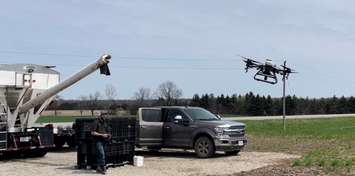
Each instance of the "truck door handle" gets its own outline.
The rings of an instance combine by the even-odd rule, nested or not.
[[[172,128],[168,126],[166,127],[165,128],[165,129],[169,129]]]
[[[146,129],[148,127],[144,126],[141,126],[142,129]]]

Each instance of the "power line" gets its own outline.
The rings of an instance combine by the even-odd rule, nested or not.
[[[115,66],[111,64],[110,67],[112,70],[121,69],[137,69],[156,70],[219,70],[224,71],[222,70],[227,70],[232,71],[230,70],[245,71],[241,69],[236,67],[235,68],[233,67],[182,67],[184,66],[178,67],[164,66],[160,67],[152,66],[153,67],[147,66],[131,66],[119,65]],[[65,64],[64,65],[60,64],[57,66],[71,67],[80,68],[78,67],[83,67],[83,65],[79,65]]]
[[[163,63],[181,61],[184,63],[189,62],[196,62],[209,63],[214,62],[222,63],[226,63],[222,61],[241,61],[236,58],[225,58],[221,57],[205,58],[199,58],[195,57],[187,58],[160,57],[151,57],[129,56],[118,56],[116,60],[127,61],[135,60],[146,61],[154,61],[159,63]],[[195,67],[191,65],[187,66],[163,66],[159,67],[155,66],[142,66],[138,65],[132,66],[123,65],[111,66],[111,68],[116,69],[116,68],[123,69],[140,69],[163,70],[223,70],[243,70],[236,67],[218,66],[217,67],[215,63],[213,67],[208,64],[203,65],[200,64]],[[47,56],[60,57],[71,57],[70,59],[76,58],[76,60],[83,60],[83,58],[94,58],[99,56],[80,54],[63,53],[43,52],[22,51],[18,50],[0,50],[0,54],[21,55]],[[86,64],[79,64],[76,62],[77,64],[58,63],[52,64],[47,65],[54,65],[68,67],[82,67]],[[10,58],[6,58],[7,61]]]
[[[135,69],[155,69],[166,70],[173,69],[196,70],[243,70],[237,67],[228,67],[225,65],[215,65],[215,63],[212,67],[210,64],[205,64],[193,65],[189,64],[188,66],[170,66],[172,65],[166,66],[147,66],[137,65],[137,64],[133,66],[129,65],[123,65],[119,64],[117,62],[111,63],[111,68]],[[83,64],[73,63],[61,63],[51,64],[41,63],[41,65],[54,65],[60,67],[70,67],[81,68],[87,65],[87,63]]]
[[[170,61],[204,61],[202,62],[209,61],[239,61],[239,59],[231,57],[229,58],[217,56],[212,58],[212,57],[201,58],[197,57],[191,57],[185,58],[187,57],[182,58],[166,57],[156,57],[136,56],[117,56],[118,59],[125,60],[149,60]],[[0,54],[24,55],[48,56],[61,57],[65,56],[66,57],[76,57],[77,59],[86,58],[94,58],[99,56],[78,54],[61,53],[41,52],[30,52],[26,51],[8,50],[0,50]]]
[[[147,66],[137,65],[133,66],[129,65],[120,65],[116,63],[116,64],[111,63],[109,67],[113,70],[120,69],[136,69],[155,70],[221,70],[221,71],[225,70],[232,71],[230,70],[243,71],[244,73],[244,70],[237,67],[216,66],[200,65],[199,65],[195,67],[193,65],[183,66]],[[74,64],[68,63],[70,64],[64,63],[66,64],[59,63],[55,63],[57,64],[40,64],[43,65],[54,65],[58,67],[70,67],[79,69],[84,67],[88,65],[84,64]]]
[[[218,57],[210,58],[200,58],[196,57],[186,58],[182,58],[164,57],[147,57],[129,56],[118,56],[119,59],[137,60],[151,60],[168,61],[185,61],[183,62],[190,61],[199,61],[203,62],[210,61],[214,61],[218,62],[223,61],[239,61],[241,60],[235,59],[230,58],[230,59]],[[214,60],[217,59],[219,60]]]
[[[120,66],[116,68],[127,69],[151,69],[168,70],[200,70],[232,70],[241,70],[241,69],[229,67],[194,67],[196,68],[188,67],[151,67],[137,66],[131,67],[133,66]]]
[[[9,50],[0,50],[0,53],[3,54],[12,54],[29,55],[35,55],[52,56],[61,56],[78,57],[86,57],[84,58],[90,57],[94,57],[96,56],[82,55],[75,54],[59,53],[55,53],[39,52],[33,52],[25,51]]]

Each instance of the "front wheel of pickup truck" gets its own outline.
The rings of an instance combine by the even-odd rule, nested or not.
[[[213,142],[210,138],[203,136],[197,139],[194,146],[195,150],[195,152],[199,158],[207,158],[212,157],[215,153],[215,147]]]

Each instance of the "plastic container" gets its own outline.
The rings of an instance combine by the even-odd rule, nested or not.
[[[144,165],[144,157],[140,156],[134,156],[134,166],[137,167],[143,167]]]
[[[107,160],[107,164],[119,165],[124,164],[134,164],[135,146],[135,137],[136,123],[135,119],[121,117],[119,118],[107,118],[107,122],[110,126],[112,131],[112,140],[106,145],[105,150]],[[95,118],[85,118],[81,119],[77,119],[75,128],[76,132],[76,141],[78,145],[77,150],[78,156],[77,160],[79,168],[86,168],[86,166],[92,166],[96,167],[96,147],[95,142],[91,135],[91,129],[95,121]],[[137,165],[143,165],[143,158],[138,159]]]

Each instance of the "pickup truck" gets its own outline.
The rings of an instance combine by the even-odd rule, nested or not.
[[[152,107],[148,108],[140,108],[138,112],[137,147],[146,147],[151,150],[159,150],[162,148],[170,148],[193,149],[199,158],[208,158],[213,156],[217,151],[221,151],[227,154],[237,154],[244,148],[247,143],[247,140],[245,136],[245,124],[237,122],[223,120],[218,116],[202,108],[196,107]]]

